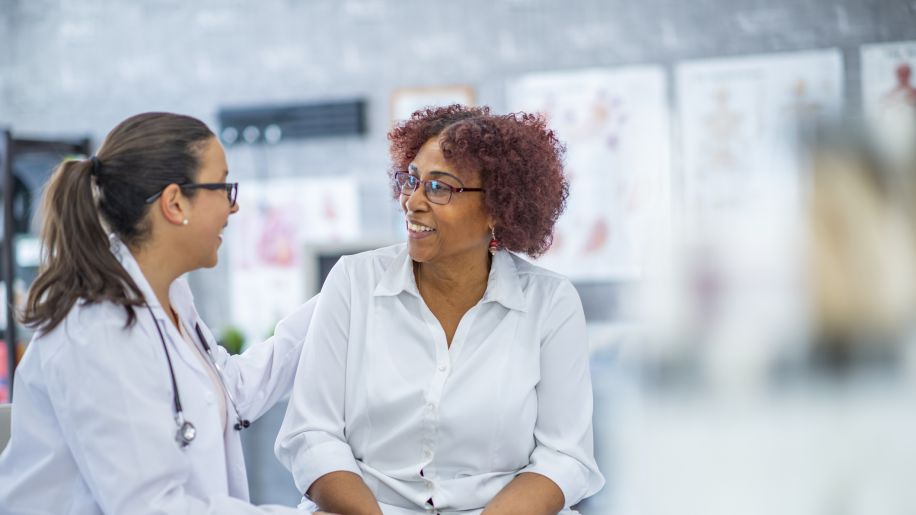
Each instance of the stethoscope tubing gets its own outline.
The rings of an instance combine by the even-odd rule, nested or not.
[[[156,328],[167,360],[173,393],[173,406],[175,413],[175,421],[178,428],[176,435],[176,440],[182,448],[187,446],[196,438],[196,428],[191,422],[185,419],[173,365],[160,324],[148,303],[144,304],[149,312]],[[222,370],[216,361],[211,348],[207,342],[200,327],[199,323],[195,323],[195,331],[208,357],[209,363],[215,370],[224,392],[225,392],[236,415],[237,420],[233,428],[239,431],[250,426],[250,421],[242,418],[233,396],[226,385]]]

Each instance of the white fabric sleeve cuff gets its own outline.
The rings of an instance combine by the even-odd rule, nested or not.
[[[535,473],[545,476],[556,484],[564,494],[564,507],[568,508],[582,500],[587,494],[590,481],[588,468],[569,456],[540,445],[537,445],[531,455],[529,465],[518,473]]]
[[[346,471],[358,474],[362,479],[362,474],[357,462],[353,456],[351,448],[345,443],[335,440],[331,440],[310,448],[299,454],[293,461],[291,469],[295,483],[300,492],[305,494],[310,486],[319,478],[329,473],[337,471]]]

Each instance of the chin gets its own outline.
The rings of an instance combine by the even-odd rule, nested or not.
[[[218,256],[215,252],[214,254],[210,256],[201,264],[200,268],[211,268],[215,267],[218,263]]]
[[[424,262],[429,261],[430,257],[430,253],[427,251],[425,251],[410,243],[408,243],[408,254],[411,259],[416,262]]]

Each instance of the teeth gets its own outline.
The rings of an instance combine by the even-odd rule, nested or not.
[[[409,230],[416,232],[428,232],[433,231],[433,229],[425,226],[408,222],[407,225]]]

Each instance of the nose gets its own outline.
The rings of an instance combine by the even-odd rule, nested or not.
[[[404,194],[401,195],[402,201],[402,205],[405,211],[412,212],[421,211],[428,208],[429,204],[425,191],[425,184],[420,184],[414,192],[408,195]]]
[[[238,201],[236,201],[236,202],[230,209],[230,215],[238,212],[240,208]]]

